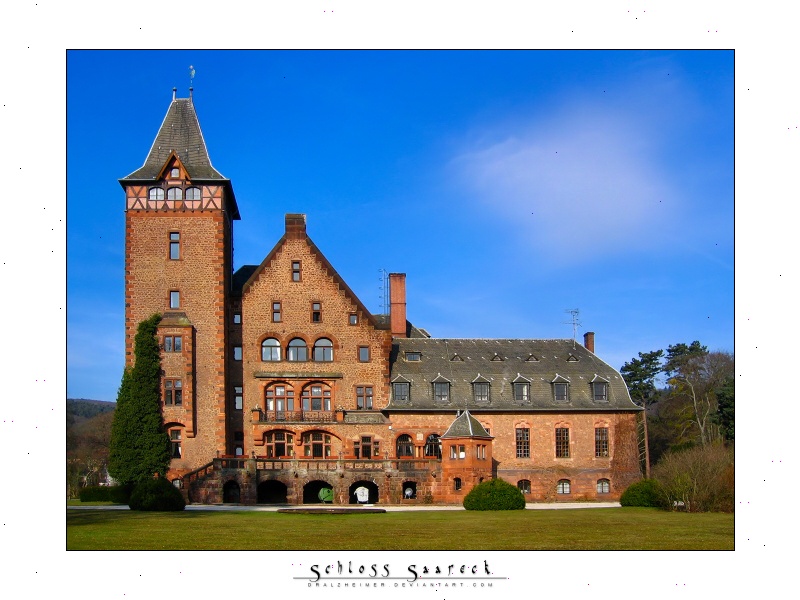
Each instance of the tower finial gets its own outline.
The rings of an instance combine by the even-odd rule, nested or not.
[[[193,79],[195,75],[195,70],[192,64],[189,67],[190,82],[189,93],[190,100],[192,98],[193,88]]]

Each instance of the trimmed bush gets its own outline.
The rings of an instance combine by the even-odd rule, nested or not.
[[[492,510],[517,510],[525,508],[525,500],[523,494],[517,487],[501,479],[494,479],[477,484],[464,498],[463,505],[466,510],[477,510],[481,511]]]
[[[184,510],[185,506],[185,502],[181,493],[174,485],[164,478],[157,478],[144,481],[136,485],[131,495],[129,505],[132,510],[149,511],[177,511]]]
[[[89,486],[82,488],[79,493],[79,499],[83,502],[110,502],[118,504],[128,504],[132,488],[132,486],[118,485],[116,486]]]
[[[655,479],[645,479],[634,483],[627,488],[620,497],[620,503],[622,506],[645,507],[664,507],[664,495],[660,485]]]

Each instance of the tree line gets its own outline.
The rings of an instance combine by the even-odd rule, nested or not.
[[[697,340],[689,344],[679,343],[654,351],[638,353],[638,357],[624,364],[620,372],[628,386],[632,400],[645,409],[650,456],[650,461],[655,463],[667,453],[696,446],[708,446],[716,443],[733,444],[735,431],[734,406],[735,385],[733,352],[711,351]]]

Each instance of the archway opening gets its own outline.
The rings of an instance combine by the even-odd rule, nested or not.
[[[405,481],[402,485],[402,496],[404,500],[409,500],[416,499],[417,491],[417,485],[415,481]]]
[[[378,502],[379,494],[379,490],[378,485],[370,481],[357,481],[350,486],[349,491],[349,504],[374,504]]]
[[[223,503],[240,503],[240,488],[239,484],[235,481],[231,480],[226,482],[223,487]]]
[[[310,482],[303,487],[303,503],[307,504],[332,503],[334,498],[332,485],[322,480],[316,480]]]
[[[288,499],[288,488],[283,482],[275,480],[269,480],[260,482],[257,488],[257,504],[278,504],[287,503]]]

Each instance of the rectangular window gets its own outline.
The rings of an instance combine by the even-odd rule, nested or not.
[[[234,346],[233,351],[233,357],[235,361],[241,361],[242,359],[242,347],[240,346]]]
[[[486,459],[486,445],[480,444],[476,446],[477,454],[477,458],[480,459]]]
[[[516,458],[530,458],[530,428],[516,428]]]
[[[321,313],[321,302],[312,302],[312,306],[311,321],[315,323],[322,322]]]
[[[164,342],[163,347],[164,351],[170,353],[174,352],[179,353],[182,351],[182,336],[164,336]]]
[[[517,403],[528,403],[530,399],[530,384],[526,382],[519,382],[514,384],[514,398]]]
[[[395,402],[402,403],[408,403],[410,396],[410,384],[406,382],[397,382],[393,384],[393,398]]]
[[[233,315],[233,323],[236,324],[241,324],[242,320],[240,312],[235,312]]]
[[[182,457],[181,442],[181,431],[178,429],[170,430],[171,456],[171,458],[178,459]]]
[[[609,430],[605,426],[600,428],[595,428],[595,457],[609,457]]]
[[[607,402],[607,382],[594,382],[593,385],[593,390],[594,402]]]
[[[569,458],[570,454],[569,441],[569,428],[556,428],[556,458]]]
[[[234,386],[234,406],[235,410],[243,410],[243,386]]]
[[[358,323],[358,315],[355,313],[350,313],[348,319],[349,326],[350,325],[357,325]]]
[[[477,382],[473,384],[474,401],[478,402],[489,403],[489,382]]]
[[[458,458],[460,459],[464,459],[466,458],[466,454],[465,445],[459,445],[458,448],[458,453],[459,451]]]
[[[553,383],[554,394],[554,398],[556,402],[568,402],[568,384],[563,382]]]
[[[457,457],[457,452],[456,447],[455,445],[451,445],[450,448],[450,458],[452,459],[456,459]]]
[[[301,261],[292,261],[292,272],[291,279],[293,282],[297,282],[301,281]]]
[[[169,294],[169,308],[174,309],[180,308],[181,303],[180,302],[180,292],[176,290],[172,290]]]
[[[272,303],[272,322],[276,323],[281,322],[282,318],[282,309],[280,300]]]
[[[373,406],[373,386],[357,386],[356,389],[357,405],[357,409],[362,410],[372,410]]]
[[[369,346],[359,346],[358,351],[359,362],[369,362],[370,358]]]
[[[169,260],[178,260],[181,258],[180,253],[180,232],[169,232]]]
[[[434,398],[436,402],[443,403],[447,403],[449,400],[449,392],[450,384],[447,382],[434,382]]]
[[[171,379],[163,379],[163,402],[165,406],[182,406],[182,383],[180,379]]]

